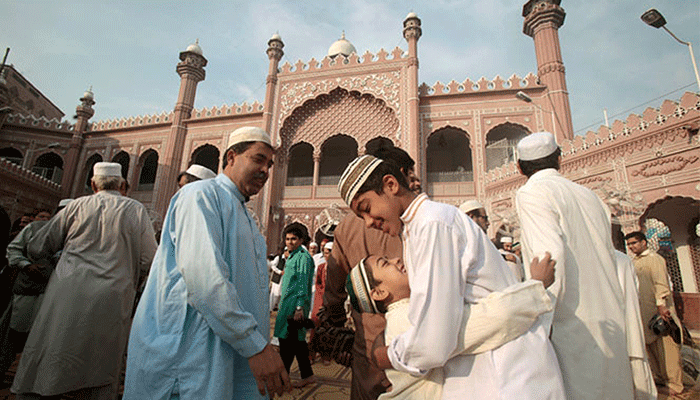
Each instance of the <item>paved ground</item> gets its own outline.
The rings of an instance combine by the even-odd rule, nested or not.
[[[300,389],[293,389],[291,393],[284,394],[281,399],[288,400],[345,400],[349,399],[350,389],[350,369],[334,363],[326,367],[321,363],[315,363],[313,366],[314,372],[317,378],[317,383]],[[10,393],[9,389],[17,367],[19,356],[17,360],[5,375],[0,390],[0,400],[6,400],[13,399],[16,397]],[[680,400],[700,400],[700,390],[686,390],[683,396],[672,398]],[[292,366],[291,373],[291,377],[294,381],[300,378],[296,362]],[[659,391],[659,400],[669,399],[666,389],[660,386]],[[272,324],[274,324],[274,319],[271,320]]]

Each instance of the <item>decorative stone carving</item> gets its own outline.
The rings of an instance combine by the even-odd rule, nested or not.
[[[698,161],[699,157],[695,156],[684,157],[684,156],[679,155],[661,159],[655,160],[642,165],[639,169],[632,172],[631,175],[636,176],[641,175],[645,177],[664,175],[672,172],[681,170],[689,164],[692,164]]]

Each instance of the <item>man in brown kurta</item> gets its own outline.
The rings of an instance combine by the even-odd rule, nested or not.
[[[649,329],[648,322],[657,313],[667,320],[675,318],[674,313],[673,297],[670,290],[665,260],[660,255],[648,248],[646,237],[642,232],[633,232],[625,236],[628,248],[636,255],[633,260],[639,283],[639,299],[642,322],[645,328],[644,334],[649,361],[655,380],[668,385],[670,394],[676,394],[683,391],[682,373],[680,361],[680,348],[669,335],[659,337]]]
[[[366,228],[362,220],[351,213],[344,218],[335,230],[334,237],[334,246],[327,264],[327,278],[324,296],[324,306],[332,315],[336,316],[345,314],[344,304],[347,297],[345,285],[350,269],[362,259],[372,254],[382,254],[389,258],[402,257],[402,244],[399,237],[393,237],[380,231]],[[375,399],[388,388],[389,384],[384,372],[370,363],[370,352],[375,338],[383,332],[386,323],[383,314],[360,313],[352,309],[352,316],[356,331],[353,349],[351,399],[356,400]]]

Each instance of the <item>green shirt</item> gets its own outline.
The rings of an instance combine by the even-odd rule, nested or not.
[[[311,297],[311,287],[313,283],[314,263],[312,257],[302,246],[290,253],[285,265],[284,274],[282,278],[281,293],[282,296],[279,304],[278,313],[275,325],[274,335],[279,338],[287,338],[289,334],[287,318],[293,316],[297,307],[301,307],[305,316],[309,314]],[[298,329],[298,340],[303,341],[306,335],[306,329]]]

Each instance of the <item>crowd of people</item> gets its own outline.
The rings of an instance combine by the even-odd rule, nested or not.
[[[652,251],[643,232],[633,232],[624,237],[633,260],[613,247],[609,209],[592,191],[563,177],[559,171],[561,152],[551,132],[532,133],[518,143],[518,167],[528,182],[517,191],[515,205],[521,225],[520,239],[500,234],[491,241],[486,208],[476,200],[467,200],[459,208],[433,201],[423,192],[413,159],[400,147],[382,147],[351,161],[338,182],[338,193],[350,210],[326,235],[310,235],[306,226],[297,222],[285,226],[280,246],[272,254],[246,202],[265,187],[276,153],[268,132],[249,126],[230,133],[219,176],[204,166],[192,165],[178,176],[179,191],[172,197],[158,237],[144,205],[129,197],[120,163],[95,163],[91,185],[95,194],[61,201],[55,213],[45,210],[22,216],[13,226],[2,209],[2,257],[3,311],[0,329],[2,372],[22,353],[11,390],[20,399],[55,399],[67,394],[82,399],[117,399],[121,374],[125,368],[123,399],[267,399],[316,382],[312,364],[336,362],[351,367],[351,399],[656,399],[656,383],[665,385],[670,396],[684,392],[679,346],[668,332],[681,324],[676,316],[664,259]],[[339,329],[354,329],[351,346],[332,345]],[[296,358],[301,378],[291,381],[290,369]]]

